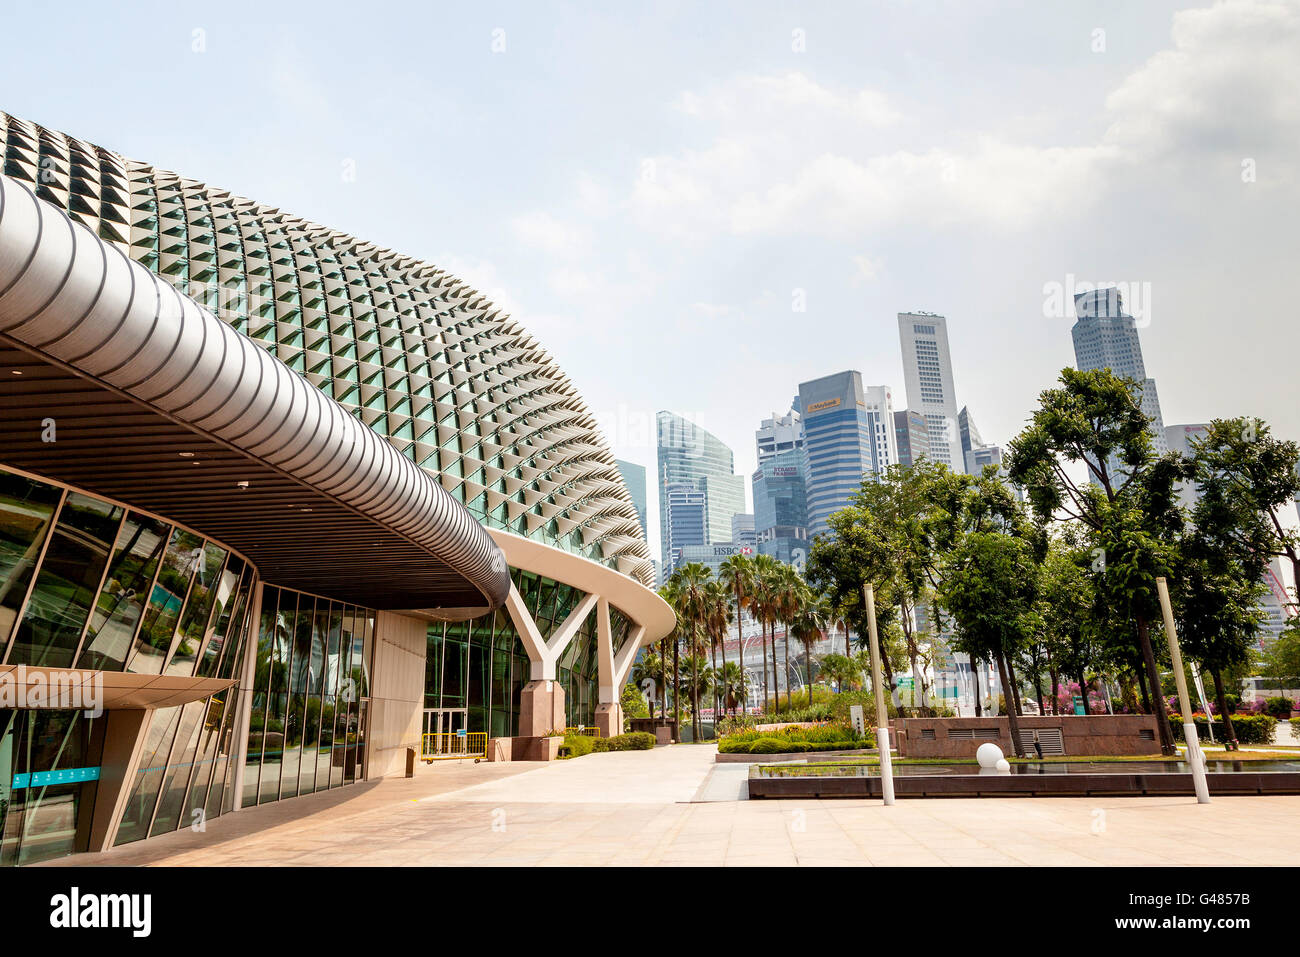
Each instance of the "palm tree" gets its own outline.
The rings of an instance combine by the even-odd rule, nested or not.
[[[821,637],[826,625],[826,613],[821,603],[805,586],[800,593],[801,605],[789,627],[790,633],[803,645],[805,660],[805,674],[808,687],[808,706],[812,707],[813,699],[811,664],[811,651],[813,646]]]
[[[724,705],[733,716],[737,707],[742,707],[748,698],[750,678],[740,663],[734,662],[727,662],[723,666],[716,682],[722,691]]]
[[[702,741],[702,721],[699,711],[699,701],[713,691],[715,675],[714,669],[709,666],[707,658],[702,654],[689,654],[682,661],[682,675],[686,690],[692,703],[693,741]]]
[[[791,688],[789,678],[789,651],[791,636],[791,623],[797,618],[804,603],[808,589],[799,573],[791,566],[782,564],[778,566],[775,603],[777,616],[786,627],[786,638],[784,646],[785,670],[787,677],[787,709],[792,708]]]
[[[726,559],[719,568],[719,580],[735,600],[734,614],[737,627],[738,649],[738,657],[743,672],[744,649],[742,623],[742,613],[745,608],[751,607],[755,582],[754,562],[747,556],[740,554],[735,554]],[[723,670],[726,670],[725,642],[722,649]]]
[[[706,624],[710,648],[713,655],[713,670],[718,672],[717,651],[721,647],[724,667],[726,663],[725,654],[725,641],[732,614],[729,591],[721,581],[711,579],[706,586],[707,609]],[[715,682],[714,689],[714,706],[715,718],[721,707],[721,692]]]
[[[664,662],[662,656],[654,651],[647,648],[642,652],[633,666],[632,673],[632,681],[635,686],[643,689],[646,682],[651,682],[653,688],[659,692],[666,684],[666,677],[664,671]],[[650,701],[650,717],[654,718],[655,703],[652,697]],[[664,718],[665,713],[661,707],[659,718]]]
[[[688,563],[675,569],[670,577],[680,627],[685,627],[688,641],[688,655],[703,657],[705,652],[702,638],[708,615],[708,593],[707,586],[711,578],[711,569],[700,563]],[[698,723],[699,709],[699,682],[693,682],[691,690],[693,714]],[[676,643],[674,649],[674,687],[680,683],[680,670]],[[680,708],[675,705],[675,716],[680,723]]]
[[[764,712],[769,708],[768,665],[767,649],[768,629],[772,625],[772,668],[773,684],[770,692],[773,699],[779,695],[779,685],[776,673],[775,626],[777,607],[777,581],[780,565],[772,556],[758,555],[753,559],[754,577],[751,605],[755,617],[760,624],[763,655],[763,690]]]

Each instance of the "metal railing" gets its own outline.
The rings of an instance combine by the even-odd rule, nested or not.
[[[422,743],[421,760],[428,762],[436,760],[467,759],[481,760],[486,757],[488,738],[487,732],[450,732],[448,733],[424,733]]]
[[[602,736],[598,727],[592,726],[579,726],[575,727],[565,727],[565,734],[572,734],[598,738]]]

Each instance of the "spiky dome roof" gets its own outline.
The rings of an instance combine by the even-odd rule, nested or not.
[[[32,185],[37,192],[244,333],[336,400],[433,476],[486,525],[529,537],[606,564],[653,587],[654,575],[635,507],[596,421],[575,387],[535,339],[470,286],[432,265],[0,112],[0,147],[5,175]]]

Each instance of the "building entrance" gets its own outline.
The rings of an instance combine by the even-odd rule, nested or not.
[[[87,850],[98,782],[106,716],[88,718],[83,711],[0,709],[0,865],[28,864]]]

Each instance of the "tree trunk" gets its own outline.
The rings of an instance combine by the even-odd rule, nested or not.
[[[675,638],[673,642],[673,697],[675,725],[674,730],[674,743],[680,743],[680,682],[679,649],[680,642]]]
[[[1138,614],[1137,621],[1139,642],[1152,692],[1152,703],[1157,720],[1157,728],[1162,747],[1162,754],[1169,756],[1176,754],[1176,749],[1173,741],[1172,732],[1164,703],[1154,650],[1150,639],[1148,623],[1144,615]]]
[[[1238,743],[1228,708],[1220,669],[1211,669],[1215,687],[1215,693],[1220,714],[1224,722],[1223,733],[1226,750],[1238,750]]]
[[[717,643],[713,643],[711,647],[712,653],[713,680],[712,685],[714,706],[713,711],[715,733],[722,704],[718,678],[720,674],[717,667]]]
[[[1085,671],[1081,668],[1076,677],[1079,683],[1080,691],[1080,696],[1083,702],[1084,714],[1086,716],[1091,714],[1090,707],[1085,680]]]
[[[973,652],[969,655],[973,687],[974,708],[976,717],[982,717],[982,708],[979,684],[978,663],[975,655]]]
[[[1019,733],[1019,722],[1014,708],[1007,708],[1011,739],[1014,751],[1017,757],[1025,757]],[[1011,693],[1007,690],[1010,686],[1005,658],[1000,651],[996,655],[999,674],[1004,691],[1004,698],[1009,698]]]
[[[766,626],[764,622],[760,621],[760,643],[762,648],[763,664],[763,675],[762,679],[763,701],[762,713],[767,715],[768,709],[768,678],[767,639]]]
[[[786,625],[784,647],[784,667],[786,679],[787,703],[787,710],[792,710],[791,687],[789,663],[790,627],[788,623]]]
[[[772,622],[772,704],[778,712],[781,710],[781,677],[776,665],[776,622]]]
[[[1141,704],[1144,713],[1149,714],[1153,713],[1151,706],[1143,667],[1139,664],[1134,669],[1140,694]]]
[[[1050,673],[1052,697],[1052,714],[1059,717],[1059,673],[1053,670]]]
[[[1033,676],[1033,683],[1038,706],[1038,713],[1041,715],[1046,714],[1045,701],[1042,688],[1041,679],[1041,673],[1036,671]]]
[[[1024,713],[1015,670],[1012,662],[1010,656],[1004,654],[1004,658],[1008,676],[1011,682],[1010,687],[1010,703],[1013,702],[1014,709],[1017,715],[1022,716]]]
[[[811,672],[811,644],[805,647],[805,675],[808,687],[808,705],[810,709],[813,704],[813,694]]]

